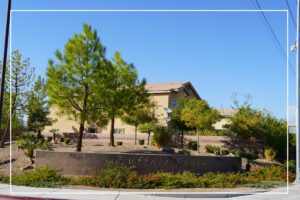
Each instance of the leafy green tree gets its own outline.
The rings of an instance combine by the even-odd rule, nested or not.
[[[207,102],[203,100],[194,99],[190,99],[185,102],[184,107],[181,112],[181,120],[185,121],[186,125],[190,127],[193,127],[197,129],[198,141],[198,152],[199,150],[199,131],[203,132],[205,130],[212,130],[213,128],[213,124],[215,124],[221,117],[217,110],[210,107]]]
[[[155,108],[153,103],[147,102],[145,104],[143,101],[141,105],[138,105],[133,108],[127,113],[123,116],[122,117],[122,121],[126,123],[135,127],[135,146],[137,143],[137,130],[139,125],[146,123],[153,123],[157,121],[156,117],[155,116]]]
[[[249,105],[244,105],[237,108],[237,112],[232,116],[230,124],[226,125],[226,128],[237,134],[234,141],[236,146],[242,151],[251,150],[256,150],[260,142],[264,146],[268,146],[276,151],[277,155],[276,158],[280,160],[286,159],[286,154],[287,146],[286,142],[287,138],[287,122],[284,120],[278,119],[266,111],[263,111],[253,108]],[[253,142],[250,138],[255,138],[258,142]]]
[[[132,109],[136,109],[136,105],[140,105],[144,102],[148,102],[148,95],[145,89],[146,80],[139,81],[138,77],[138,73],[133,64],[127,64],[121,57],[120,53],[116,52],[113,59],[110,63],[110,70],[109,74],[106,78],[106,84],[105,90],[99,90],[100,94],[105,97],[103,104],[107,116],[110,120],[110,145],[114,147],[114,136],[115,118],[122,118],[126,113],[130,113]]]
[[[50,104],[59,108],[61,114],[66,115],[70,118],[79,122],[79,138],[78,136],[76,151],[81,151],[83,134],[85,123],[91,121],[99,124],[108,123],[104,115],[103,115],[101,102],[102,98],[97,90],[105,90],[104,83],[107,79],[109,65],[107,63],[105,59],[105,48],[101,43],[98,37],[97,31],[92,29],[90,25],[83,24],[83,33],[79,34],[75,34],[73,38],[70,38],[65,47],[63,52],[56,51],[57,64],[52,60],[49,61],[49,66],[47,70],[47,87]],[[96,118],[102,120],[96,120]]]
[[[180,97],[177,103],[177,105],[176,107],[172,109],[172,112],[170,117],[171,119],[170,123],[169,123],[171,127],[175,129],[180,131],[181,135],[181,147],[183,150],[184,146],[184,132],[193,129],[185,124],[187,123],[181,119],[182,113],[182,111],[184,107],[186,102],[188,102],[188,99],[185,97]]]
[[[29,131],[33,131],[37,133],[37,137],[41,139],[41,132],[44,128],[45,126],[50,125],[52,124],[53,120],[47,116],[50,114],[47,97],[47,93],[45,85],[45,81],[39,76],[36,82],[35,81],[34,89],[31,93],[29,97],[29,101],[27,105],[27,111],[28,117],[27,124],[27,128]]]
[[[11,113],[8,113],[9,106],[4,109],[4,114],[9,115],[11,114],[12,122],[19,122],[25,110],[28,99],[30,92],[32,83],[34,79],[34,68],[31,67],[29,58],[23,60],[22,56],[18,50],[14,50],[10,59],[10,63],[9,68],[11,68],[11,72],[10,76],[6,76],[6,83],[11,83],[11,101],[9,104],[9,98],[7,97],[8,93],[7,89],[4,105],[7,104],[11,106]],[[0,148],[4,148],[4,144],[7,139],[9,133],[10,121],[10,117],[5,118],[7,119],[5,127],[0,143]],[[14,126],[14,124],[11,125]],[[10,79],[11,76],[11,81]]]
[[[151,133],[155,131],[159,125],[157,122],[150,122],[142,124],[141,124],[138,128],[139,131],[143,133],[147,133],[148,135],[147,141],[147,145],[149,145]]]

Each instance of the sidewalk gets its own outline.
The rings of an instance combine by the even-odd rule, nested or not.
[[[151,200],[164,200],[195,199],[199,198],[204,199],[208,199],[210,200],[220,198],[226,198],[242,200],[252,199],[277,200],[283,199],[288,200],[300,200],[300,185],[295,185],[291,186],[289,190],[289,194],[271,194],[274,193],[285,193],[287,188],[280,188],[274,189],[264,193],[252,194],[220,193],[211,194],[203,193],[199,194],[191,193],[182,194],[166,193],[158,193],[152,194],[148,193],[138,194],[132,194],[127,192],[113,191],[105,191],[77,190],[53,188],[35,188],[19,186],[13,186],[12,189],[13,194],[10,194],[9,185],[4,184],[0,184],[0,200],[4,199],[8,196],[21,197],[30,197],[37,198],[58,199],[91,200],[128,200],[126,199],[135,200],[140,200],[144,199]]]

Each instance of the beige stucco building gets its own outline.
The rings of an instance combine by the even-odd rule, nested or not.
[[[175,107],[180,96],[184,96],[188,98],[194,98],[201,99],[201,98],[193,86],[190,82],[171,82],[167,83],[161,83],[147,84],[146,87],[147,90],[150,95],[151,101],[156,104],[156,110],[155,112],[157,117],[162,124],[167,123],[163,120],[169,116],[164,109],[167,108],[171,108]],[[44,131],[45,133],[49,133],[51,129],[59,129],[59,133],[74,133],[78,132],[79,127],[79,123],[75,121],[71,120],[64,116],[57,115],[58,111],[57,107],[51,107],[50,112],[50,117],[57,120],[52,126],[47,126]],[[134,127],[126,124],[119,119],[115,119],[115,134],[134,134]],[[220,114],[226,117],[219,122],[214,125],[216,129],[221,130],[223,129],[223,125],[230,122],[228,118],[234,112],[229,109],[220,109]],[[90,125],[86,125],[85,132],[109,133],[110,123],[106,127],[102,128],[97,127]]]
[[[194,98],[201,99],[199,95],[190,82],[172,82],[168,83],[161,83],[147,84],[146,87],[147,90],[150,95],[151,101],[155,102],[156,108],[155,112],[157,117],[161,123],[165,123],[163,119],[167,117],[167,114],[164,108],[170,108],[175,107],[180,96],[184,96],[190,98]],[[51,129],[59,129],[59,133],[67,133],[78,132],[79,125],[78,122],[71,120],[64,116],[57,115],[58,111],[57,107],[51,107],[50,112],[50,117],[57,120],[52,126],[47,126],[44,131],[45,133],[49,133]],[[129,134],[134,133],[134,127],[126,124],[119,119],[115,119],[115,133],[125,134]],[[86,125],[85,132],[109,133],[109,132],[110,123],[105,128],[101,128]]]

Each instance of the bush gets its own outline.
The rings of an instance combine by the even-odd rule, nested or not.
[[[51,143],[47,140],[43,141],[44,140],[40,141],[37,145],[38,150],[39,149],[46,150],[52,150],[53,147]]]
[[[276,155],[276,151],[272,148],[266,148],[264,152],[264,154],[265,158],[269,161],[273,161],[275,159]]]
[[[40,168],[36,168],[34,171],[26,172],[22,174],[13,175],[12,178],[12,184],[17,185],[27,186],[34,187],[44,187],[51,188],[56,187],[67,184],[69,180],[69,179],[60,175],[54,170],[50,169],[46,166]],[[9,181],[9,177],[5,177],[0,181],[8,183]]]
[[[139,145],[144,145],[145,141],[143,139],[139,139],[141,140],[138,140]]]
[[[51,142],[53,138],[54,137],[48,136],[46,141],[49,142]]]
[[[153,139],[158,147],[161,148],[159,147],[164,147],[168,145],[171,140],[172,136],[173,135],[168,132],[167,133],[166,127],[162,126],[159,126],[154,129]]]
[[[226,149],[222,149],[221,151],[221,155],[228,155],[229,153],[230,152]]]
[[[236,150],[238,151],[235,151],[235,156],[237,157],[241,157],[242,153],[240,150]]]
[[[153,146],[157,146],[156,142],[152,139],[150,140],[150,144],[148,145]]]
[[[248,152],[243,152],[241,153],[241,157],[246,158],[250,160],[253,160],[258,158],[257,152],[256,154],[254,151],[250,151]]]
[[[60,140],[61,143],[63,143],[65,138],[63,137],[61,137]]]
[[[197,141],[189,141],[187,145],[187,147],[189,150],[193,150],[196,151],[197,149]]]
[[[116,142],[117,146],[122,146],[123,144],[123,142],[122,141],[118,141]]]
[[[205,148],[207,153],[212,153],[216,155],[220,155],[221,148],[217,146],[211,145],[206,145]]]
[[[71,141],[71,139],[66,137],[64,138],[64,142],[67,146]]]

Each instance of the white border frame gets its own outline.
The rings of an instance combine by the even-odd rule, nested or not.
[[[47,10],[40,9],[34,10],[28,9],[12,9],[10,17],[10,58],[12,54],[12,16],[13,12],[286,12],[286,36],[287,34],[286,43],[286,52],[287,56],[286,60],[287,80],[287,103],[286,108],[287,124],[289,119],[288,115],[289,97],[289,11],[287,10],[250,10],[215,10],[187,9],[124,9],[96,9],[88,10],[84,9],[82,10],[78,9],[70,10],[59,9]],[[155,194],[197,194],[201,195],[218,194],[227,194],[227,197],[236,197],[233,195],[250,195],[257,194],[261,195],[280,194],[289,194],[289,172],[287,166],[287,183],[286,192],[126,192],[115,190],[117,191],[109,191],[87,192],[60,192],[56,194],[69,194],[84,194],[88,195],[103,194],[114,194],[118,195],[123,194],[144,194],[151,195],[155,196]],[[12,155],[12,125],[10,122],[10,182],[9,193],[13,195],[25,195],[31,194],[56,195],[52,192],[12,192],[12,165],[11,161]],[[289,157],[289,143],[288,139],[289,133],[287,127],[287,162]],[[10,121],[11,119],[11,80],[10,82]],[[11,79],[11,67],[10,70],[10,81]],[[10,67],[11,65],[11,58],[10,60]]]

